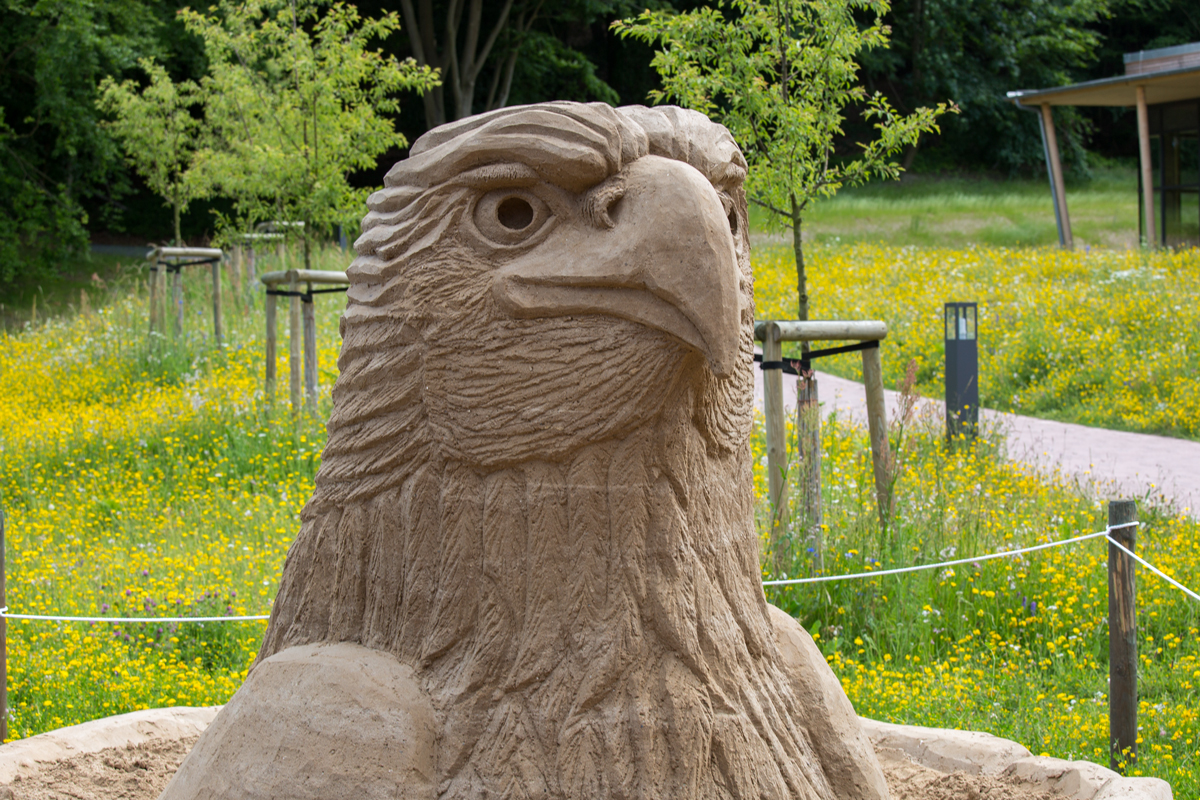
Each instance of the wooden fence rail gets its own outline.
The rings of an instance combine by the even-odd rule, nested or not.
[[[772,543],[776,542],[780,532],[787,529],[789,519],[786,476],[788,468],[786,433],[783,403],[783,373],[781,369],[764,368],[764,409],[768,464],[769,498],[773,514]],[[782,362],[782,342],[787,341],[845,341],[878,342],[887,336],[887,324],[881,321],[778,321],[768,320],[755,323],[755,338],[762,343],[762,359],[765,364]],[[876,346],[861,350],[876,494],[881,519],[886,523],[891,511],[890,459],[880,349]],[[819,477],[819,463],[812,468]]]
[[[155,247],[148,254],[146,259],[151,263],[149,280],[150,308],[149,327],[151,334],[164,323],[165,309],[160,309],[160,300],[165,301],[166,288],[165,277],[160,288],[159,271],[164,271],[172,276],[171,301],[174,308],[174,332],[176,336],[181,335],[183,330],[183,300],[182,269],[187,266],[211,264],[214,337],[219,347],[223,342],[223,326],[221,296],[221,265],[224,258],[223,250],[215,248],[172,247]]]
[[[314,290],[314,285],[338,285],[337,289],[324,291],[343,291],[348,288],[348,278],[344,271],[288,270],[266,273],[258,279],[267,287],[266,308],[266,346],[265,391],[269,400],[274,398],[276,379],[277,338],[276,328],[278,296],[290,297],[289,318],[289,362],[290,398],[293,411],[298,410],[300,403],[301,369],[300,349],[303,345],[303,369],[306,405],[310,412],[315,412],[317,391],[317,366],[314,295],[323,290]]]

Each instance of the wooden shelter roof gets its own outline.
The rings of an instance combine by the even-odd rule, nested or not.
[[[1146,102],[1151,105],[1200,98],[1200,65],[1160,71],[1131,74],[1045,89],[1012,91],[1007,93],[1007,99],[1022,105],[1120,106],[1127,107],[1136,105],[1136,87],[1145,86]]]

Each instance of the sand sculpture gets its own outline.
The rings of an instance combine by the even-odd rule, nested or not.
[[[246,682],[186,759],[162,798],[771,798],[879,800],[888,796],[882,773],[843,692],[805,631],[763,599],[752,505],[751,461],[753,306],[742,154],[725,128],[684,109],[554,103],[498,110],[435,129],[419,139],[371,198],[353,264],[328,444],[298,538],[290,551],[262,651]]]

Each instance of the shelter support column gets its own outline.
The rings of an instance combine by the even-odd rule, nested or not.
[[[1151,159],[1148,110],[1144,85],[1136,86],[1136,107],[1139,149],[1139,162],[1141,178],[1142,200],[1144,219],[1145,246],[1154,247],[1159,243],[1156,231],[1154,208],[1154,196],[1153,173]]]
[[[1073,236],[1067,207],[1060,156],[1050,104],[1041,104],[1041,113],[1048,163],[1059,227],[1060,245],[1066,249],[1073,249]]]

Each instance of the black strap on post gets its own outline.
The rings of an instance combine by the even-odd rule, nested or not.
[[[208,257],[204,259],[179,263],[180,262],[171,263],[160,259],[157,263],[162,265],[170,272],[179,272],[183,267],[206,264],[212,264],[221,260],[215,257]]]
[[[347,291],[349,286],[325,289],[314,289],[301,292],[288,290],[270,289],[266,291],[266,295],[285,297],[299,297],[305,303],[313,303],[313,295],[317,294],[343,292]]]
[[[778,369],[789,375],[798,375],[802,372],[811,371],[811,360],[844,353],[875,349],[879,347],[879,340],[870,340],[849,345],[810,351],[798,359],[788,359],[780,361],[763,361],[761,354],[756,353],[753,360],[759,363],[762,370]]]

